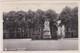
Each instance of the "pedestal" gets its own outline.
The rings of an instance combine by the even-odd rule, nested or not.
[[[43,37],[44,38],[51,38],[50,29],[49,25],[49,21],[47,19],[44,24],[44,28],[43,32],[44,30]]]

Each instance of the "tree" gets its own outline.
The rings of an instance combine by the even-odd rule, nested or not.
[[[4,12],[3,15],[3,38],[9,38],[9,31],[8,28],[9,30],[8,18],[7,13]]]
[[[36,33],[40,34],[39,35],[38,39],[39,38],[41,38],[43,34],[44,23],[45,19],[45,15],[44,11],[43,11],[39,9],[36,11],[35,18],[35,22],[36,20],[35,25],[36,26],[35,29],[38,28]]]
[[[59,15],[54,11],[50,9],[45,12],[46,18],[47,19],[49,20],[50,24],[51,37],[52,39],[56,39],[57,37],[57,22],[56,22],[58,18],[57,16]]]
[[[16,12],[15,11],[10,11],[10,12],[3,14],[3,19],[4,19],[4,22],[3,23],[4,25],[3,24],[4,28],[7,28],[3,30],[7,30],[9,32],[10,35],[8,36],[12,38],[12,37],[15,37],[15,31],[16,31],[17,27],[16,23],[15,24]],[[13,33],[12,33],[13,32]],[[11,35],[12,34],[12,35]]]
[[[26,12],[22,11],[17,11],[17,17],[15,22],[18,24],[18,32],[19,30],[20,37],[24,37],[26,33],[26,29],[28,25],[28,24],[26,20]]]
[[[27,20],[28,18],[27,22],[28,21],[29,33],[30,31],[29,35],[31,38],[32,33],[33,35],[33,30],[35,25],[34,24],[35,16],[35,12],[30,10],[27,12]]]
[[[76,7],[72,9],[73,16],[72,20],[73,18],[72,24],[74,28],[73,29],[79,28],[78,27],[78,7]]]
[[[45,14],[48,19],[52,22],[56,21],[58,19],[57,15],[59,15],[54,11],[50,9],[46,11]]]
[[[72,9],[72,14],[73,14],[71,22],[71,30],[75,30],[75,33],[74,37],[78,37],[78,7],[76,7]],[[74,32],[73,31],[73,33],[74,33]]]
[[[59,18],[61,21],[60,25],[65,25],[65,26],[67,33],[71,25],[69,24],[71,24],[70,19],[71,21],[72,15],[71,8],[66,6],[62,11],[59,16]]]

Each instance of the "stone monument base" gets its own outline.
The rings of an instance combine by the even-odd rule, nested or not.
[[[51,38],[50,31],[45,31],[43,37],[44,38]]]

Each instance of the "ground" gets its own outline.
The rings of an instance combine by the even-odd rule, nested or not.
[[[4,39],[3,42],[3,50],[7,50],[12,51],[20,50],[21,52],[21,50],[30,51],[49,51],[62,50],[78,50],[78,39],[76,38],[66,38],[66,39],[52,40],[38,40],[24,39]]]

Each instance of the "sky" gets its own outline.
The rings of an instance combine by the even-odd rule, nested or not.
[[[0,8],[1,8],[3,12],[13,11],[11,10],[16,11],[21,11],[19,10],[28,11],[30,9],[33,11],[37,11],[35,10],[40,9],[44,11],[45,11],[49,9],[51,9],[55,11],[56,13],[60,13],[63,9],[63,7],[64,9],[66,5],[67,6],[73,8],[79,5],[76,4],[78,3],[4,3],[6,4],[1,4]]]

